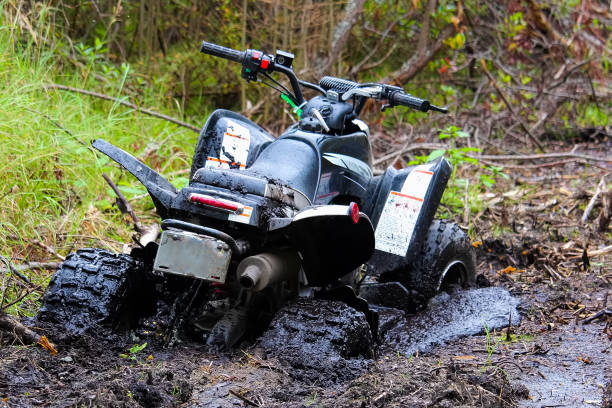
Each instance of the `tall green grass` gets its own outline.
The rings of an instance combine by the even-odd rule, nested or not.
[[[135,74],[124,68],[119,76],[108,75],[103,84],[96,81],[91,73],[99,70],[94,59],[82,69],[67,63],[60,50],[32,37],[31,33],[19,27],[5,16],[0,15],[0,81],[3,85],[0,96],[0,254],[10,257],[16,263],[31,260],[52,260],[53,256],[34,243],[42,242],[64,255],[81,246],[98,246],[120,251],[123,242],[131,242],[132,226],[113,204],[115,196],[100,174],[107,173],[115,182],[146,222],[153,222],[155,217],[152,204],[143,187],[129,174],[90,147],[90,140],[102,138],[138,156],[147,151],[144,162],[164,174],[177,185],[185,184],[197,135],[192,131],[130,110],[116,104],[69,92],[45,89],[44,84],[57,83],[99,91],[118,97],[124,96],[126,79]],[[156,105],[155,100],[144,100],[140,104],[171,115],[177,113]]]

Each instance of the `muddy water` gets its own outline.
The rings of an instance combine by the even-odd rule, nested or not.
[[[276,367],[273,372],[266,372],[266,384],[262,384],[259,372],[242,371],[240,386],[246,389],[259,389],[275,384],[281,390],[291,389],[291,393],[309,392],[311,386],[321,386],[341,389],[354,379],[366,373],[374,361],[371,357],[372,344],[369,328],[363,314],[339,302],[328,302],[309,299],[301,299],[287,307],[276,316],[269,329],[250,351],[261,361]],[[379,309],[381,329],[378,357],[399,351],[406,355],[427,351],[436,345],[458,338],[483,332],[486,325],[489,329],[507,327],[510,316],[513,324],[518,324],[520,319],[517,309],[519,301],[502,288],[483,288],[455,291],[451,295],[443,293],[432,299],[426,309],[412,316],[406,317],[401,310],[386,308]],[[229,394],[229,390],[238,386],[233,381],[221,381],[196,392],[196,400],[203,406],[228,407],[241,403]],[[283,392],[273,394],[274,398],[281,401]]]
[[[602,393],[604,386],[612,376],[612,351],[607,337],[599,325],[579,325],[571,324],[558,331],[547,334],[546,340],[542,339],[547,346],[545,357],[541,356],[534,356],[523,362],[525,370],[513,375],[514,380],[525,385],[529,389],[531,398],[520,403],[524,407],[561,406],[575,407],[592,406],[600,406],[602,402]]]
[[[489,330],[507,327],[510,321],[517,326],[521,319],[517,309],[519,300],[511,295],[507,290],[495,287],[484,288],[454,291],[451,296],[444,291],[431,299],[427,308],[416,315],[401,319],[391,326],[384,334],[383,349],[390,351],[397,351],[405,355],[410,355],[418,352],[427,352],[433,347],[464,336],[474,335],[485,332],[485,327]],[[398,315],[393,310],[380,310],[383,319],[387,318],[387,314]]]

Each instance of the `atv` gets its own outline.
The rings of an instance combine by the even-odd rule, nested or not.
[[[161,234],[158,240],[132,250],[131,254],[115,254],[99,249],[83,249],[69,255],[52,278],[43,299],[38,319],[63,324],[68,330],[79,332],[101,324],[118,328],[139,325],[153,332],[165,331],[167,338],[175,338],[178,329],[200,336],[208,344],[228,348],[263,331],[278,311],[291,300],[312,298],[339,301],[363,313],[376,337],[378,307],[390,306],[410,310],[451,285],[467,285],[475,279],[475,260],[468,236],[454,223],[433,219],[452,169],[443,157],[431,162],[398,170],[390,166],[383,174],[374,176],[368,125],[358,118],[367,100],[384,101],[383,110],[401,105],[424,112],[448,110],[406,93],[402,88],[379,83],[359,83],[326,75],[316,84],[298,79],[291,67],[295,55],[279,50],[273,56],[252,48],[242,52],[203,41],[201,52],[242,64],[241,76],[248,81],[260,81],[277,89],[300,119],[276,138],[246,117],[227,110],[217,109],[205,123],[195,148],[188,185],[178,191],[170,182],[130,154],[99,138],[91,145],[127,170],[145,186],[161,219]],[[320,94],[306,101],[301,88],[308,88]],[[286,75],[289,88],[272,77],[273,72]]]

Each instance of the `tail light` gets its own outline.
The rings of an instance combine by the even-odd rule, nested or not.
[[[356,224],[359,222],[360,214],[359,209],[357,203],[353,202],[352,201],[349,205],[349,211],[348,211],[354,224]]]
[[[230,212],[237,214],[241,214],[244,210],[244,206],[242,204],[232,201],[219,199],[211,196],[193,193],[189,196],[189,200],[193,203],[202,205]]]

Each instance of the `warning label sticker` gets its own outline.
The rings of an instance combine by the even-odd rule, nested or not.
[[[208,157],[205,167],[234,168],[245,169],[248,155],[250,146],[250,131],[245,127],[233,121],[228,120],[227,128],[224,134],[219,158]]]
[[[249,206],[244,206],[244,211],[240,214],[229,214],[228,219],[228,220],[236,222],[244,223],[249,224],[252,213],[253,208]]]
[[[390,191],[375,232],[375,248],[382,251],[402,256],[406,255],[429,185],[434,174],[429,170],[432,165],[422,165],[416,167],[407,177],[400,191]]]

